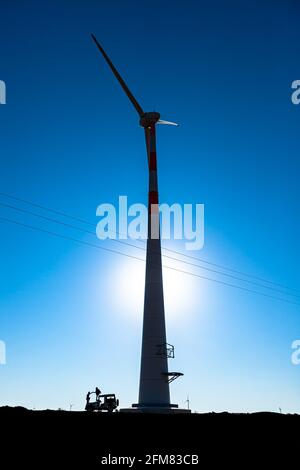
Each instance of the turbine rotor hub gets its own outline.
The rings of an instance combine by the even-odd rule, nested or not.
[[[159,121],[160,117],[160,113],[156,112],[147,112],[143,114],[140,119],[140,125],[145,128],[148,128],[153,126],[154,125]]]

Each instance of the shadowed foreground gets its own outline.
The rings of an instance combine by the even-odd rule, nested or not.
[[[101,467],[110,459],[110,464],[118,464],[128,468],[142,467],[145,463],[147,454],[198,455],[199,465],[209,463],[254,464],[276,462],[285,462],[284,468],[297,461],[298,445],[299,440],[297,430],[300,425],[300,416],[271,413],[238,414],[220,413],[181,415],[148,415],[113,413],[114,414],[58,411],[30,411],[23,408],[1,407],[0,411],[1,433],[1,457],[7,456],[12,467],[15,463],[29,464],[34,463],[42,465],[46,462],[56,464],[58,469],[61,464],[94,464]],[[132,465],[126,460],[117,461],[116,456],[137,457]],[[148,463],[154,463],[151,456]],[[164,466],[161,459],[160,464]]]

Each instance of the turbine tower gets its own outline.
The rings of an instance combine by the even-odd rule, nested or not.
[[[159,112],[145,112],[135,98],[93,33],[92,38],[138,114],[140,125],[144,128],[148,161],[149,175],[148,210],[148,228],[144,306],[142,343],[140,376],[139,397],[138,403],[132,405],[134,410],[154,412],[169,412],[180,411],[188,412],[188,410],[179,410],[177,405],[171,404],[170,399],[169,383],[184,374],[177,372],[169,372],[168,367],[168,358],[174,357],[174,347],[167,343],[166,334],[163,287],[160,230],[159,226],[157,165],[156,148],[156,124],[163,124],[178,125],[171,122],[161,120]]]

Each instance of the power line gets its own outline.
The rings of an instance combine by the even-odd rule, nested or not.
[[[10,219],[2,217],[0,217],[0,220],[6,222],[10,223],[24,227],[50,235],[60,238],[68,240],[81,244],[113,253],[121,255],[137,260],[145,262],[143,261],[145,260],[139,257],[101,246],[88,242],[64,235],[59,234],[55,232],[37,227]],[[219,284],[239,289],[247,292],[252,293],[277,300],[283,302],[295,305],[300,306],[300,303],[294,302],[290,300],[278,297],[257,291],[225,282],[220,280],[214,279],[194,273],[177,268],[169,266],[163,265],[164,268],[179,272],[185,274],[202,279],[218,283]]]
[[[284,289],[293,291],[300,292],[300,290],[257,276],[232,268],[230,268],[220,264],[211,262],[204,259],[183,253],[179,251],[164,247],[161,248],[166,251],[195,260],[195,261],[200,262],[231,272],[257,280],[266,283],[280,287]],[[94,227],[95,225],[89,221],[76,216],[71,215],[63,211],[58,210],[18,197],[14,195],[3,192],[0,192],[0,196],[1,195],[32,206],[67,218],[71,220],[77,221],[90,226]],[[107,230],[116,235],[125,235],[117,231]],[[135,240],[145,245],[147,241],[141,240]],[[135,245],[127,243],[139,249],[141,248]],[[121,242],[121,240],[113,240],[117,241]],[[122,242],[125,244],[127,242]]]
[[[50,208],[33,202],[22,198],[17,197],[8,193],[0,192],[0,195],[3,196],[28,204],[47,211],[50,212],[66,217],[70,219],[76,220],[94,227],[94,224],[78,217],[67,214],[65,212]]]
[[[295,297],[300,298],[300,296],[298,295],[282,291],[277,288],[269,286],[265,286],[260,283],[248,279],[244,279],[234,275],[222,272],[218,270],[202,266],[167,255],[164,254],[163,257],[168,259],[192,266],[201,269],[220,275],[228,277],[232,279],[251,284],[262,288],[271,290],[278,293]],[[77,226],[60,221],[51,217],[44,216],[28,210],[14,206],[14,205],[2,203],[0,202],[1,206],[5,207],[40,218],[44,220],[48,221],[89,234],[95,235],[95,231],[87,230]],[[145,248],[137,246],[123,240],[114,239],[111,241],[114,241],[124,245],[136,248],[145,251]]]

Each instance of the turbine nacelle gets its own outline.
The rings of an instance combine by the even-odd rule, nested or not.
[[[158,124],[169,125],[178,126],[178,124],[173,122],[162,120],[160,118],[160,113],[156,112],[147,112],[142,115],[140,119],[140,123],[141,127],[147,128],[151,128],[152,125]]]
[[[160,119],[160,114],[157,112],[147,112],[143,114],[140,119],[140,123],[141,127],[148,128],[152,127],[151,126],[156,124]]]

